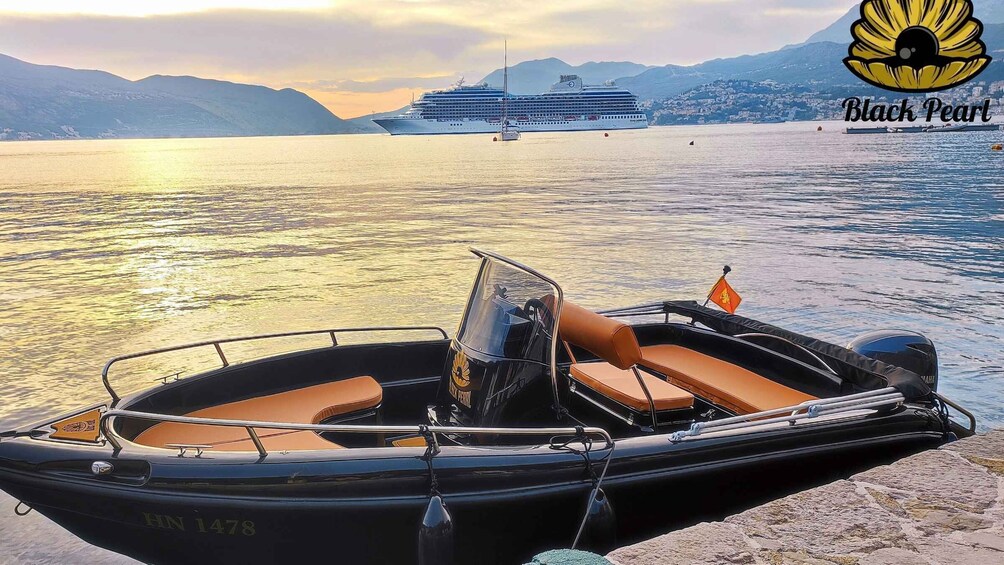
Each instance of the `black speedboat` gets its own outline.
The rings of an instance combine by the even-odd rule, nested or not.
[[[330,334],[332,345],[230,365],[224,353],[229,343],[300,334],[282,334],[210,341],[117,357],[104,366],[103,380],[112,400],[0,436],[0,486],[21,502],[18,512],[38,511],[89,542],[148,562],[292,562],[320,559],[342,563],[515,563],[544,548],[577,546],[603,550],[646,533],[711,517],[974,432],[973,417],[937,393],[937,355],[930,340],[909,332],[874,332],[844,348],[691,302],[670,301],[595,314],[569,302],[556,282],[532,269],[492,253],[475,251],[481,265],[455,339],[439,328],[399,328],[395,331],[434,332],[436,339],[360,345],[338,344],[346,329],[305,333]],[[113,388],[113,370],[123,360],[197,349],[216,351],[222,367],[121,398]],[[949,419],[949,405],[970,419],[965,428]]]

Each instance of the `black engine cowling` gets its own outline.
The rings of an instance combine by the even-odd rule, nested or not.
[[[937,390],[938,378],[938,356],[933,342],[922,334],[905,330],[878,330],[861,335],[850,342],[847,348],[865,356],[912,371],[923,378],[932,390]]]

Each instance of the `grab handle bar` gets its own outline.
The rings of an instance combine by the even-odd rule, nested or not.
[[[121,361],[188,349],[211,346],[215,348],[223,368],[230,365],[221,348],[221,344],[280,338],[312,335],[329,334],[331,338],[333,347],[338,345],[336,333],[392,332],[397,331],[421,331],[438,332],[445,339],[449,339],[447,332],[439,326],[404,326],[400,327],[382,326],[377,327],[345,328],[301,331],[265,334],[204,341],[155,349],[114,357],[106,363],[102,371],[102,381],[105,388],[111,397],[113,405],[121,399],[112,387],[109,381],[109,371],[112,365]]]
[[[581,433],[603,439],[605,443],[604,449],[612,447],[615,442],[606,430],[596,427],[566,428],[506,428],[439,426],[320,424],[288,423],[244,420],[203,418],[121,410],[109,410],[102,415],[100,422],[100,431],[117,452],[123,447],[109,424],[110,419],[116,417],[131,418],[149,421],[232,427],[241,427],[247,431],[259,454],[263,458],[269,454],[258,438],[254,428],[323,432],[389,434],[420,434],[425,432],[451,434],[492,435],[516,435],[520,436],[541,435],[569,435],[576,436]]]
[[[953,408],[967,417],[970,422],[969,430],[971,433],[975,433],[977,429],[977,420],[974,414],[964,408],[960,405],[939,393],[933,393],[937,397],[947,405]]]

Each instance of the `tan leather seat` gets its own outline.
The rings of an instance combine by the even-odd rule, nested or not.
[[[192,417],[296,423],[318,423],[333,417],[378,407],[382,401],[382,387],[370,376],[361,376],[348,379],[210,407],[185,414]],[[153,447],[165,447],[169,444],[193,444],[213,446],[213,450],[234,451],[254,451],[255,447],[244,428],[185,424],[166,422],[154,425],[143,432],[133,441]],[[296,431],[266,428],[255,428],[266,449],[281,450],[306,450],[340,448],[337,444],[325,440],[312,431]]]
[[[571,364],[570,375],[575,381],[606,397],[646,415],[650,412],[650,405],[633,371],[620,369],[606,362],[593,362]],[[643,372],[641,375],[652,398],[656,411],[674,410],[692,408],[694,401],[694,395],[658,377]]]
[[[288,431],[265,436],[259,435],[260,440],[266,451],[301,451],[335,449],[342,449],[341,445],[326,440],[316,433],[309,431]],[[217,444],[213,446],[213,451],[256,451],[255,445],[245,432],[243,440]]]
[[[641,348],[642,358],[641,365],[668,377],[670,382],[699,396],[739,414],[748,414],[771,409],[791,406],[816,398],[775,382],[741,367],[696,351],[676,345],[654,345]]]
[[[590,311],[566,301],[563,305],[559,325],[559,331],[563,340],[587,350],[612,364],[611,369],[591,368],[595,378],[589,379],[579,364],[574,362],[570,371],[573,379],[604,395],[625,405],[639,410],[638,397],[644,404],[644,411],[649,412],[647,401],[635,377],[631,384],[618,369],[629,369],[632,365],[637,364],[667,377],[669,383],[738,414],[746,414],[795,405],[815,398],[766,378],[736,365],[690,349],[675,345],[657,345],[640,347],[631,326]],[[646,385],[655,402],[656,390],[669,395],[673,392],[659,384],[650,387],[651,380],[645,378]],[[654,382],[661,383],[660,379],[653,377]]]
[[[561,339],[588,351],[620,369],[629,369],[642,359],[641,350],[632,328],[626,324],[565,301],[562,306],[558,328]]]
[[[559,324],[559,331],[562,339],[596,355],[607,362],[572,363],[569,370],[570,377],[576,382],[611,400],[643,414],[649,414],[652,410],[648,400],[632,369],[642,358],[640,348],[633,330],[626,324],[564,301]],[[642,377],[657,412],[666,410],[685,409],[693,406],[694,398],[692,394],[673,385],[658,377],[643,373]]]

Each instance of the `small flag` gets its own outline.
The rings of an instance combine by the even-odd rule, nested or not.
[[[734,314],[740,304],[742,299],[729,284],[723,275],[709,293],[709,299],[730,314]]]

